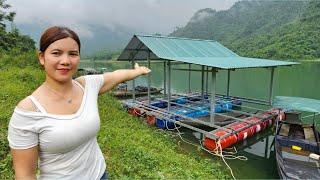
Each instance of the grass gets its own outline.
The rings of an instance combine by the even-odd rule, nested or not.
[[[118,101],[109,94],[106,94],[99,97],[99,107],[101,122],[101,127],[98,136],[98,141],[101,148],[106,159],[109,175],[111,179],[153,178],[158,179],[224,179],[230,178],[227,171],[217,163],[213,163],[210,159],[200,158],[194,153],[187,153],[179,150],[179,146],[175,139],[171,137],[168,132],[158,130],[154,127],[150,127],[137,118],[128,115],[123,109]],[[0,130],[0,179],[13,179],[12,158],[10,154],[7,139],[7,125],[16,104],[22,99],[34,91],[44,80],[44,73],[39,67],[36,62],[36,56],[32,53],[19,55],[0,55]]]
[[[197,158],[195,154],[191,154],[180,153],[176,140],[171,138],[170,134],[167,132],[158,130],[154,127],[150,127],[137,118],[130,116],[124,111],[119,103],[110,95],[105,95],[99,99],[100,115],[102,122],[101,129],[98,140],[107,160],[108,170],[110,172],[111,178],[123,178],[127,177],[140,178],[170,178],[193,179],[198,178],[205,179],[228,178],[221,170],[219,164],[212,163],[209,159],[205,159]]]

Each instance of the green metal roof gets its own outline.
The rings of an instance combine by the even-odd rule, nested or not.
[[[320,113],[320,100],[306,98],[298,97],[277,96],[276,96],[273,102],[273,107],[277,107],[287,109],[297,110],[309,112],[313,112]]]
[[[252,68],[257,67],[269,67],[293,65],[298,63],[293,62],[269,60],[263,59],[242,57],[233,52],[216,41],[210,40],[193,39],[172,37],[143,35],[134,35],[117,60],[146,60],[148,57],[148,52],[150,52],[150,60],[170,60],[201,65],[225,69]]]

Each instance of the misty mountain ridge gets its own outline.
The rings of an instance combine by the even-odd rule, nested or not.
[[[320,34],[319,29],[320,15],[320,1],[239,1],[233,5],[230,9],[222,11],[216,11],[208,8],[200,10],[194,14],[186,26],[178,28],[169,36],[184,37],[202,39],[210,39],[218,41],[238,54],[242,56],[281,59],[291,59],[295,60],[302,59],[311,59],[320,58]]]
[[[171,36],[191,38],[216,40],[241,56],[252,57],[257,57],[271,59],[297,60],[304,59],[315,59],[320,58],[320,1],[238,1],[229,10],[218,11],[208,8],[197,11],[185,26],[177,29],[169,35]],[[80,37],[82,45],[81,51],[82,57],[100,55],[97,57],[104,57],[105,52],[118,51],[124,48],[136,31],[127,27],[117,26],[110,28],[100,25],[90,25],[90,27],[93,37]],[[31,24],[33,25],[17,25],[18,29],[24,34],[30,35],[37,43],[36,47],[38,47],[38,42],[43,29],[43,25]]]
[[[81,42],[81,52],[82,56],[86,56],[91,55],[103,50],[116,51],[124,48],[127,43],[133,35],[134,31],[126,27],[118,26],[114,26],[113,28],[109,28],[104,26],[94,25],[90,25],[90,28],[93,35],[92,37],[87,37],[79,35]],[[43,25],[38,25],[34,24],[30,25],[24,24],[20,24],[16,26],[21,32],[22,34],[26,34],[36,41],[36,47],[39,48],[39,41],[42,31],[44,30]]]

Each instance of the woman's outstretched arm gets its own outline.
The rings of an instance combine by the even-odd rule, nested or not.
[[[99,94],[102,94],[110,90],[114,87],[121,83],[126,81],[131,80],[141,75],[145,75],[151,72],[151,70],[146,67],[142,66],[139,66],[136,62],[134,68],[135,69],[124,69],[116,70],[112,72],[107,72],[103,74],[104,78],[104,81],[102,86],[99,92]],[[84,77],[80,77],[76,79],[78,82],[84,86],[85,86],[85,82]]]
[[[122,69],[111,72],[108,72],[103,74],[104,78],[104,83],[101,89],[100,88],[99,94],[102,94],[116,86],[120,83],[130,80],[131,80],[141,75],[145,75],[151,72],[151,70],[146,67],[142,66],[139,66],[136,62],[134,68],[135,69]]]

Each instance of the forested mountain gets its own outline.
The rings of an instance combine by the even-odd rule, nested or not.
[[[272,59],[291,59],[295,60],[304,59],[315,59],[320,58],[320,33],[319,29],[320,25],[320,1],[241,1],[234,4],[230,9],[223,11],[217,11],[210,9],[202,9],[196,13],[185,27],[179,28],[170,35],[173,36],[206,39],[213,39],[218,41],[238,54],[242,56],[267,58]]]
[[[111,51],[117,51],[125,46],[132,36],[132,34],[134,31],[125,27],[117,26],[113,28],[115,29],[108,28],[102,25],[101,26],[95,25],[90,25],[90,31],[95,35],[92,37],[85,37],[78,33],[80,37],[81,41],[81,54],[83,57],[88,56],[94,56],[92,55],[101,52],[106,50]],[[36,42],[40,39],[41,34],[45,28],[53,26],[49,24],[45,25],[39,25],[35,23],[33,24],[19,24],[17,27],[24,33],[30,35]],[[36,45],[38,48],[38,41]]]

